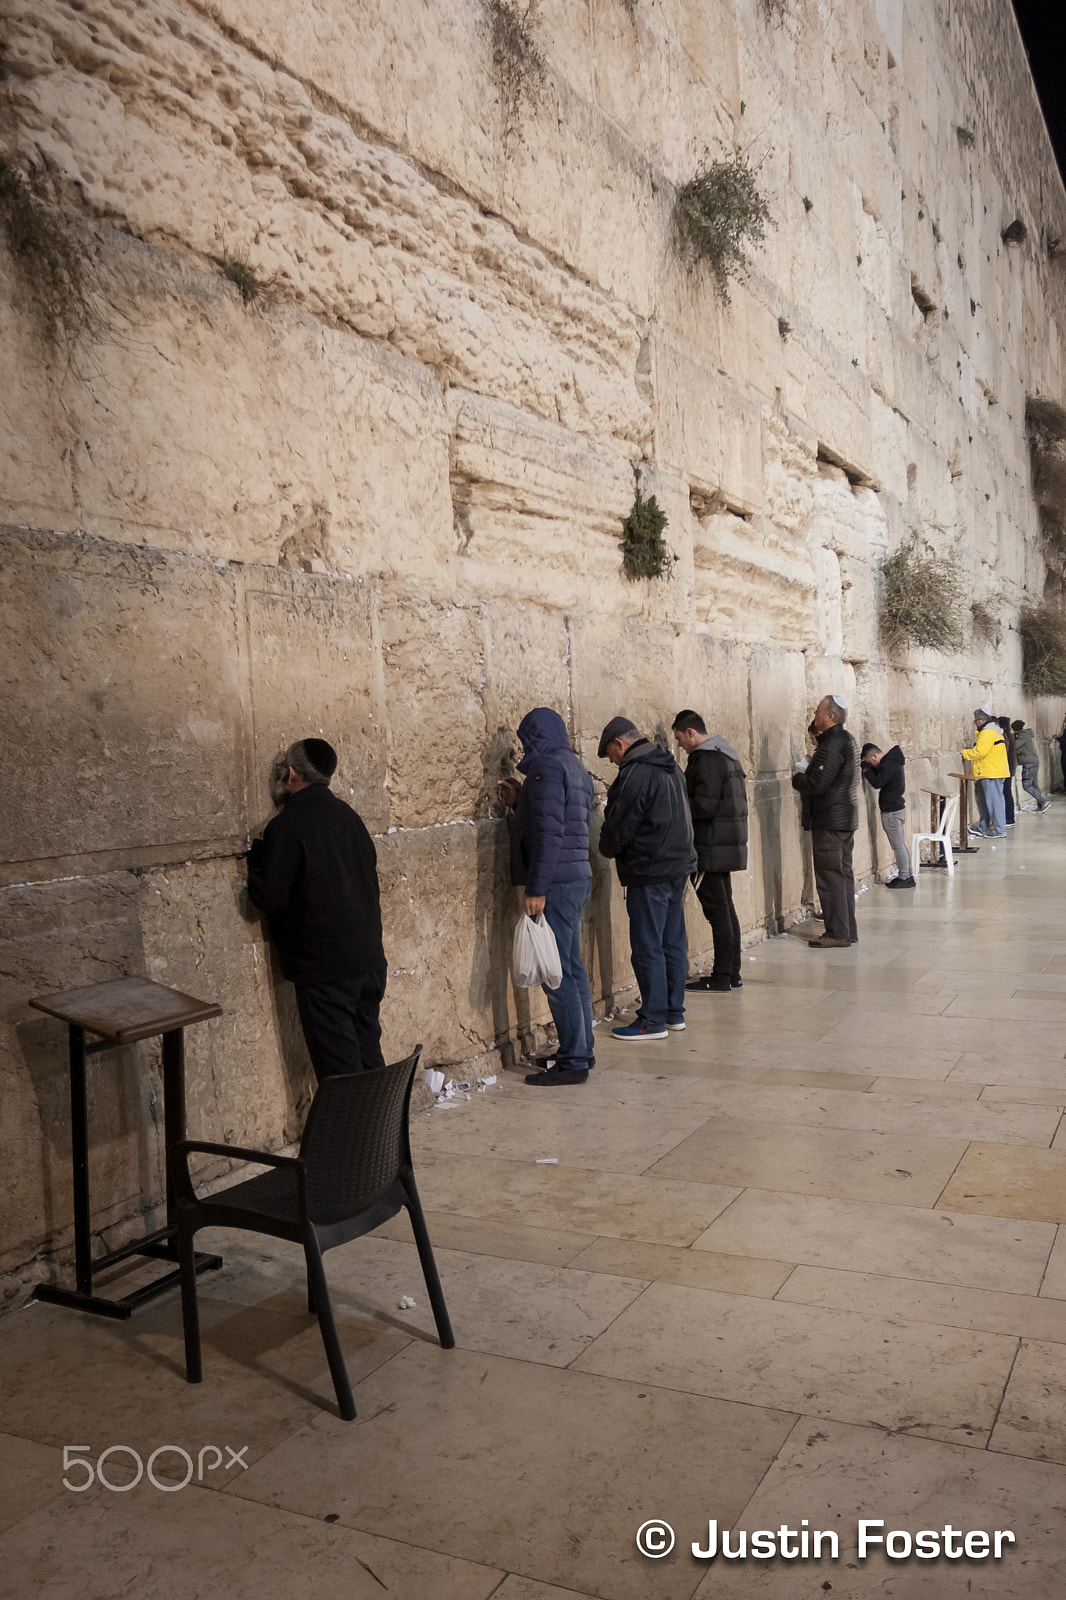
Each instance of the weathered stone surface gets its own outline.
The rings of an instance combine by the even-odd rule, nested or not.
[[[233,632],[233,585],[227,572],[174,554],[6,529],[2,535],[9,594],[3,692],[12,748],[34,751],[32,784],[15,786],[3,810],[2,860],[34,861],[98,850],[227,841],[241,830],[240,692]]]

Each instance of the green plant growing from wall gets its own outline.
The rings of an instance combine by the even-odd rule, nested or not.
[[[224,278],[235,286],[244,305],[251,305],[262,295],[266,286],[266,281],[250,263],[247,246],[236,252],[232,252],[224,246],[222,255],[212,257]]]
[[[719,297],[728,305],[730,280],[743,277],[750,265],[747,249],[762,242],[767,225],[774,221],[759,185],[757,168],[752,166],[746,151],[737,151],[727,158],[711,162],[703,158],[694,177],[679,189],[673,215],[678,254],[691,267],[702,265],[710,269]]]
[[[41,194],[41,178],[36,174],[26,175],[6,159],[0,158],[0,221],[8,250],[20,277],[31,296],[42,333],[49,343],[73,346],[83,339],[101,334],[103,325],[92,264],[63,214]]]
[[[1023,650],[1023,684],[1027,692],[1034,695],[1066,695],[1066,615],[1050,602],[1027,607],[1020,612],[1019,625]]]
[[[667,518],[654,495],[644,498],[641,487],[642,474],[639,467],[633,466],[635,486],[634,502],[623,526],[622,565],[625,576],[631,580],[660,578],[675,559],[663,539],[663,532],[667,524]]]
[[[524,97],[532,100],[543,89],[547,75],[546,62],[533,37],[530,19],[536,0],[530,0],[523,12],[513,0],[487,0],[490,36],[492,68],[503,112],[505,138],[514,130]]]
[[[954,562],[937,557],[931,547],[912,533],[882,565],[884,587],[879,609],[880,638],[892,654],[912,644],[944,653],[960,650],[963,643],[961,616],[963,580]]]

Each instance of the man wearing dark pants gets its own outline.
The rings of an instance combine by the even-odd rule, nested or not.
[[[328,742],[314,738],[298,741],[275,762],[270,792],[279,810],[248,853],[248,888],[251,901],[266,913],[271,940],[277,948],[284,976],[293,982],[304,1037],[318,1078],[383,1066],[378,1015],[386,984],[375,846],[358,814],[330,791],[329,783],[339,761]]]
[[[690,709],[677,714],[671,727],[677,744],[688,754],[685,775],[699,869],[696,894],[712,933],[714,956],[712,973],[686,984],[687,989],[725,992],[741,987],[741,933],[732,897],[731,873],[746,870],[748,828],[745,783],[738,752],[721,735],[708,736],[703,718]]]
[[[843,948],[857,942],[854,880],[852,864],[854,837],[858,824],[858,749],[845,727],[847,703],[841,696],[827,695],[819,703],[813,720],[818,744],[806,770],[793,774],[792,785],[801,795],[810,818],[814,872],[825,924],[823,936],[807,941],[813,948]]]
[[[642,999],[635,1023],[612,1030],[613,1037],[629,1042],[667,1038],[669,1031],[683,1031],[687,951],[684,905],[688,876],[696,869],[697,860],[683,775],[670,753],[642,737],[633,722],[617,716],[604,727],[598,751],[620,770],[609,791],[598,849],[605,857],[615,859],[620,883],[625,889],[631,941],[631,960]]]
[[[544,989],[559,1042],[552,1065],[525,1078],[529,1085],[550,1087],[586,1083],[595,1057],[590,987],[580,953],[581,921],[590,892],[589,819],[594,798],[592,779],[570,747],[563,718],[551,708],[537,707],[524,717],[517,731],[525,753],[518,767],[525,781],[502,779],[499,786],[502,798],[515,807],[511,830],[511,883],[524,887],[524,911],[529,917],[543,913],[557,940],[563,979],[556,990]]]
[[[1035,800],[1038,812],[1046,812],[1050,804],[1040,787],[1038,782],[1039,768],[1039,758],[1033,730],[1027,727],[1023,721],[1016,720],[1011,725],[1015,737],[1016,759],[1021,769],[1023,790]]]

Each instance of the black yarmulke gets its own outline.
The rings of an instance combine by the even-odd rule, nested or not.
[[[338,765],[338,757],[336,752],[328,742],[319,738],[306,738],[302,742],[306,756],[315,769],[327,779],[333,777]]]

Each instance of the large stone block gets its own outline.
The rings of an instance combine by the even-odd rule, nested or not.
[[[234,624],[234,584],[228,571],[192,558],[79,537],[39,535],[9,528],[3,532],[4,564],[9,579],[4,693],[13,748],[34,752],[32,784],[14,786],[3,813],[2,858],[8,862],[79,856],[102,850],[217,846],[242,834],[241,684]]]
[[[399,828],[420,827],[474,816],[483,787],[488,734],[482,700],[484,643],[478,606],[387,594],[381,600],[380,625],[388,735],[388,789],[391,822]]]
[[[296,739],[308,736],[326,738],[337,750],[340,762],[332,787],[361,814],[371,831],[381,831],[388,825],[387,732],[372,598],[365,584],[273,569],[247,569],[242,582],[251,694],[253,751],[250,784],[250,825],[271,814],[268,780],[273,757]]]

